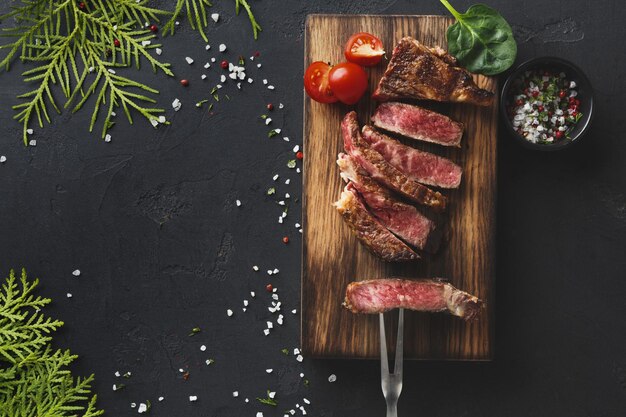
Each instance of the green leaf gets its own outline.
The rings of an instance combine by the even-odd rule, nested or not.
[[[446,34],[449,53],[458,59],[459,63],[471,72],[489,75],[494,75],[504,72],[514,63],[517,52],[517,45],[511,27],[507,22],[494,8],[481,4],[477,4],[470,7],[466,13],[458,13],[447,0],[439,0],[458,21],[449,27]]]

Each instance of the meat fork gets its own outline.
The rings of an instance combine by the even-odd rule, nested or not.
[[[394,372],[389,374],[389,365],[387,353],[387,348],[384,319],[383,313],[379,313],[380,333],[381,376],[381,383],[383,394],[385,398],[387,407],[386,417],[397,417],[397,403],[402,390],[403,349],[403,327],[404,309],[400,308],[396,343]]]

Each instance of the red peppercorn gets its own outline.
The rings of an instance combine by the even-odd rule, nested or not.
[[[267,284],[266,286],[266,290],[267,292],[271,292],[273,291],[273,287],[272,284]]]
[[[566,96],[566,92],[563,90],[562,89],[559,93],[559,97],[561,98],[565,98]]]
[[[571,115],[574,119],[575,118],[578,116],[578,112],[575,110],[574,110]]]
[[[158,32],[158,27],[154,24],[153,23],[150,27],[150,30],[154,33]]]
[[[268,103],[267,106],[266,105],[268,111],[272,111],[274,108],[273,104],[272,103]]]
[[[524,100],[518,99],[516,101],[516,105],[518,106],[522,106],[524,104],[523,101]]]
[[[561,139],[563,136],[563,132],[559,130],[559,131],[556,132],[555,136],[557,139]]]
[[[84,10],[86,8],[86,4],[83,2],[79,2],[78,7],[80,8],[78,9]]]
[[[544,111],[544,107],[543,105],[539,105],[537,109],[539,112],[543,112]]]
[[[186,79],[182,79],[180,82],[182,86],[187,87],[189,85],[189,81]]]
[[[537,96],[538,98],[539,92],[540,91],[533,91],[532,94],[532,96],[536,98]]]
[[[579,106],[580,106],[580,100],[576,99],[575,102],[576,105]]]
[[[115,47],[119,47],[121,43],[120,43],[119,39],[114,39],[114,43],[113,41]]]
[[[260,56],[260,52],[256,51],[254,54],[255,57],[259,57]]]
[[[303,158],[303,153],[300,151],[299,150],[296,154],[296,158],[300,160],[304,159]]]
[[[229,64],[227,60],[223,60],[220,65],[221,65],[221,68],[226,69],[228,68]]]
[[[287,244],[288,242],[289,244],[289,238],[288,236],[284,236],[282,239],[283,243]]]
[[[572,96],[568,98],[569,103],[575,103],[576,100],[575,97]]]

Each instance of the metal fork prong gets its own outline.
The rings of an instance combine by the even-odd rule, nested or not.
[[[399,312],[399,316],[397,332],[396,348],[395,357],[394,374],[402,376],[403,364],[403,333],[404,309],[400,307]]]
[[[387,345],[386,341],[385,328],[384,317],[383,313],[379,313],[380,342],[381,371],[381,375],[384,376],[389,375],[388,359],[387,352]]]

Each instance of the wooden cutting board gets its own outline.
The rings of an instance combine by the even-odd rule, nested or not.
[[[342,151],[340,120],[352,107],[339,104],[327,105],[312,101],[305,94],[304,113],[303,251],[301,344],[305,354],[314,357],[372,358],[379,356],[378,315],[354,315],[341,307],[347,284],[351,281],[394,276],[415,278],[424,277],[442,277],[448,279],[457,287],[474,294],[487,302],[479,321],[468,323],[449,315],[407,312],[405,320],[405,357],[415,359],[474,360],[490,360],[493,356],[495,233],[497,123],[497,104],[487,108],[458,104],[426,104],[465,124],[466,131],[461,148],[455,149],[412,143],[410,145],[448,157],[463,167],[462,185],[458,190],[444,191],[450,202],[447,218],[448,235],[437,256],[409,264],[388,264],[371,255],[355,238],[332,205],[339,197],[343,184],[336,164],[337,154]],[[454,19],[441,16],[310,15],[306,21],[304,66],[319,60],[335,63],[343,61],[343,45],[353,33],[363,31],[375,34],[383,41],[389,56],[394,45],[401,37],[409,35],[429,46],[446,46],[445,31]],[[377,103],[366,97],[355,108],[362,124],[368,120]],[[387,314],[389,349],[393,348],[397,316],[396,312]],[[386,61],[371,70],[369,97],[386,66]],[[476,76],[479,86],[495,92],[497,86],[494,78]]]

